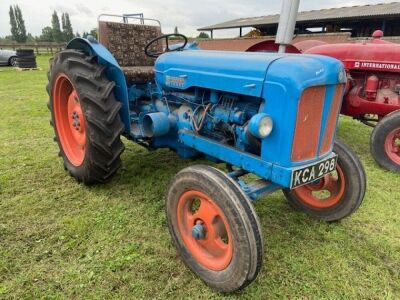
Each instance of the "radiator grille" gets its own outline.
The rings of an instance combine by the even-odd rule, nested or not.
[[[327,152],[331,150],[331,148],[333,140],[336,127],[339,110],[341,106],[343,93],[344,85],[340,85],[336,86],[327,122],[323,141],[322,143],[320,155],[326,154]]]
[[[319,141],[324,102],[326,91],[326,86],[317,86],[308,88],[304,91],[299,102],[296,124],[291,157],[293,161],[301,161],[311,159],[316,157],[318,152]]]

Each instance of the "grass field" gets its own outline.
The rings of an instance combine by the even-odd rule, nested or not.
[[[164,210],[164,196],[168,183],[179,170],[200,161],[181,159],[171,151],[165,150],[150,152],[125,140],[126,150],[122,156],[124,167],[110,183],[89,188],[79,184],[66,174],[58,157],[46,105],[47,97],[45,90],[48,57],[40,56],[38,62],[43,71],[17,72],[10,68],[0,68],[0,298],[11,299],[63,298],[76,299],[146,298],[167,299],[198,298],[294,299],[400,299],[400,176],[378,168],[369,153],[369,137],[371,129],[347,118],[341,118],[339,137],[352,146],[364,163],[368,177],[368,190],[363,205],[353,216],[338,223],[329,224],[311,219],[289,207],[281,191],[259,200],[255,205],[261,220],[265,245],[264,266],[257,280],[242,293],[225,296],[214,293],[186,268],[180,260],[170,240]]]

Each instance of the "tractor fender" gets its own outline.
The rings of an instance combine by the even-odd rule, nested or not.
[[[251,47],[246,50],[246,52],[278,52],[279,48],[279,47],[278,43],[277,45],[274,40],[265,40],[251,46]],[[285,53],[292,53],[297,54],[301,53],[295,46],[291,45],[287,45]]]
[[[125,126],[125,133],[129,134],[130,130],[129,100],[128,97],[128,89],[125,77],[123,72],[121,68],[116,60],[109,50],[107,49],[96,40],[89,37],[89,39],[80,38],[76,38],[70,41],[66,47],[66,49],[71,49],[80,50],[91,56],[96,56],[99,64],[106,66],[106,75],[109,80],[115,82],[114,94],[117,100],[122,103],[122,107],[120,113],[121,118]]]

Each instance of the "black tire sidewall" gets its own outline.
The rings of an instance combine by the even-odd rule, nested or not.
[[[388,170],[396,172],[400,172],[400,165],[394,162],[387,154],[385,150],[385,144],[387,136],[394,130],[398,127],[400,130],[400,110],[391,113],[378,122],[371,135],[370,143],[370,147],[371,153],[377,163],[382,167]]]
[[[64,167],[78,182],[82,182],[88,185],[106,182],[110,180],[120,168],[122,164],[120,157],[125,147],[120,138],[124,131],[124,125],[120,118],[120,110],[123,104],[116,100],[114,93],[115,83],[107,79],[105,72],[106,68],[97,63],[97,57],[87,55],[80,51],[74,50],[64,50],[56,55],[54,59],[50,60],[51,66],[48,76],[49,83],[46,88],[50,98],[48,105],[51,112],[52,123],[56,135],[55,140],[58,144],[60,150],[59,155],[64,159]],[[80,166],[73,165],[69,160],[63,148],[59,138],[57,124],[54,113],[53,104],[54,98],[52,94],[55,83],[60,74],[64,74],[70,81],[77,92],[84,117],[86,133],[86,143],[85,156],[83,162]]]
[[[64,158],[65,167],[69,170],[72,176],[78,178],[87,178],[86,170],[90,167],[90,163],[91,159],[90,154],[92,152],[90,148],[89,138],[89,129],[87,123],[85,119],[86,141],[86,147],[89,147],[85,151],[85,157],[82,164],[80,166],[76,166],[70,162],[68,157],[65,152],[59,136],[56,119],[54,113],[54,102],[53,104],[54,99],[52,93],[50,99],[52,121],[54,125],[54,130],[57,137],[57,142],[59,146],[60,151],[60,155]],[[54,64],[54,67],[51,72],[51,77],[50,86],[54,87],[56,81],[59,76],[63,73],[68,78],[74,87],[78,95],[79,100],[83,91],[81,91],[76,83],[73,79],[74,75],[68,67],[63,62],[58,64]],[[86,108],[84,104],[80,101],[81,106],[83,114],[85,114]],[[53,93],[53,90],[50,91]]]
[[[18,57],[23,57],[30,56],[34,55],[34,50],[32,49],[18,49],[17,48],[16,53]]]
[[[17,57],[17,61],[20,62],[36,62],[36,56],[28,56],[24,57]]]

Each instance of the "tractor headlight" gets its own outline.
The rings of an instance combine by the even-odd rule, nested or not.
[[[268,115],[263,113],[259,113],[259,114],[254,115],[251,119],[249,123],[249,130],[252,135],[258,138],[262,139],[268,136],[269,136],[272,131],[273,127],[273,123],[272,119]]]

